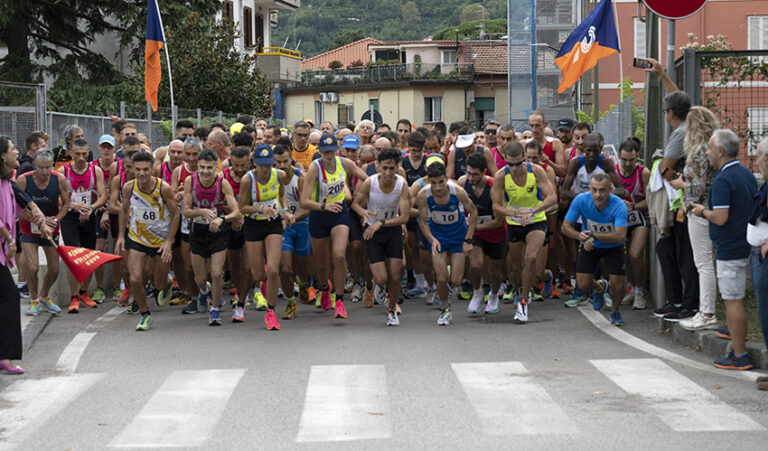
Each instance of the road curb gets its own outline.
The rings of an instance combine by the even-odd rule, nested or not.
[[[657,318],[657,328],[662,332],[666,333],[671,337],[673,341],[692,348],[707,355],[713,359],[718,359],[727,355],[732,349],[732,344],[730,340],[719,338],[713,330],[708,330],[690,331],[683,328],[677,323],[673,323],[666,321],[661,318]],[[768,351],[763,343],[749,342],[745,343],[747,351],[756,369],[768,369]]]
[[[23,333],[22,339],[23,349],[23,353],[27,353],[30,348],[52,320],[54,316],[53,314],[41,313],[29,322]]]

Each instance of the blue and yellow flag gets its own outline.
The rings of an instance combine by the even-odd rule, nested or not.
[[[157,100],[158,88],[161,78],[161,73],[160,50],[165,44],[165,39],[158,7],[157,0],[148,0],[147,21],[145,43],[145,98],[147,102],[151,103],[153,111],[157,111]]]
[[[564,76],[557,91],[561,93],[573,85],[580,78],[582,74],[596,65],[599,59],[620,51],[619,42],[616,30],[611,0],[602,0],[586,18],[583,22],[578,25],[562,46],[556,57],[555,61]]]

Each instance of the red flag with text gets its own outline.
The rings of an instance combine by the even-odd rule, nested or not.
[[[74,276],[77,281],[82,284],[88,277],[92,273],[99,267],[107,263],[114,261],[121,260],[121,256],[84,248],[60,245],[56,247],[56,251]]]

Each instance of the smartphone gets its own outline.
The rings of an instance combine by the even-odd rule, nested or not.
[[[633,66],[639,68],[645,69],[654,67],[652,63],[646,59],[640,58],[634,58],[633,62]]]

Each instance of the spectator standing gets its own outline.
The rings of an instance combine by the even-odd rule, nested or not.
[[[759,191],[754,201],[752,213],[747,228],[747,239],[752,248],[750,257],[751,277],[757,300],[758,316],[766,346],[768,348],[768,258],[768,200],[768,138],[759,143],[757,150],[759,169],[765,181]],[[756,380],[759,389],[768,390],[768,376],[761,376]]]
[[[746,237],[747,223],[752,213],[754,198],[757,193],[756,181],[751,171],[739,163],[738,158],[740,144],[738,136],[732,131],[727,129],[717,129],[710,140],[707,153],[710,164],[717,171],[707,198],[707,206],[695,203],[691,204],[692,213],[709,221],[709,234],[715,246],[717,258],[716,262],[717,278],[720,292],[726,307],[726,319],[734,348],[725,358],[714,361],[714,365],[722,369],[745,370],[754,368],[745,347],[747,328],[747,317],[742,303],[746,286],[746,276],[750,247]]]

